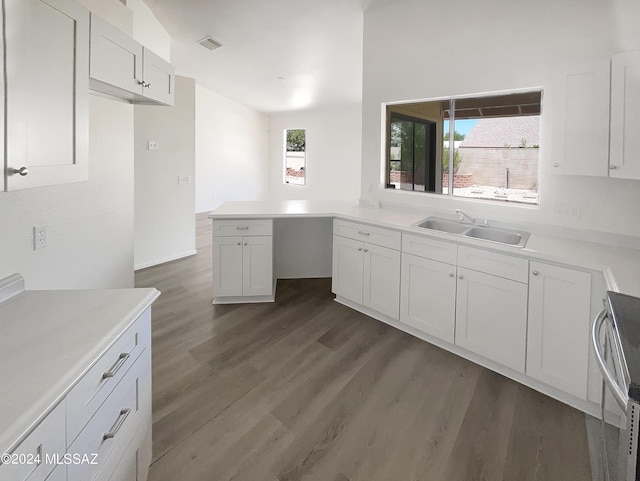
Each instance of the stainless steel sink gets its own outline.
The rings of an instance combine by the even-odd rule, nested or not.
[[[468,237],[512,246],[522,248],[525,246],[530,234],[525,231],[520,231],[505,229],[489,226],[465,223],[449,219],[434,217],[429,217],[415,225],[419,227]]]
[[[460,234],[466,231],[469,226],[456,221],[434,217],[430,217],[416,226],[455,234]]]
[[[520,247],[524,247],[529,236],[529,232],[507,230],[484,226],[475,226],[469,228],[464,235],[466,236],[490,241]]]

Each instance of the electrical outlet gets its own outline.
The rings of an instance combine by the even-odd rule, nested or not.
[[[37,250],[45,248],[47,244],[47,224],[33,225],[33,249]]]
[[[554,207],[553,212],[554,216],[557,217],[573,220],[579,220],[581,216],[581,211],[580,207],[568,204],[563,203],[559,203]]]
[[[150,141],[152,140],[148,141],[148,150],[151,151],[155,151],[159,150],[158,142],[156,141]]]
[[[178,176],[178,184],[190,184],[191,182],[191,177],[189,176]]]

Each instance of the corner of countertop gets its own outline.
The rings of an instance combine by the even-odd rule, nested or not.
[[[25,284],[23,276],[18,273],[15,273],[0,280],[0,303],[5,301],[18,294],[25,290]]]

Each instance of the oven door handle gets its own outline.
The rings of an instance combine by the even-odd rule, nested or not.
[[[600,342],[600,337],[602,328],[607,318],[607,311],[605,307],[596,317],[592,326],[592,342],[594,349],[598,366],[603,376],[604,381],[611,391],[616,401],[624,413],[627,410],[628,396],[620,387],[609,370],[602,350],[602,346]]]

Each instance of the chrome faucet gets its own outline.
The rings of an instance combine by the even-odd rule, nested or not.
[[[470,217],[470,216],[460,209],[456,209],[456,214],[460,215],[459,220],[460,222],[464,222],[464,218],[466,217],[471,223],[475,223],[475,222],[474,218]]]

